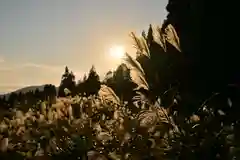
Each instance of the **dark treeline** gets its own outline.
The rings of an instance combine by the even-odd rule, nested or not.
[[[15,107],[27,111],[29,107],[30,108],[37,104],[38,101],[47,101],[53,99],[57,94],[56,88],[55,86],[50,84],[46,84],[45,86],[44,84],[44,88],[41,92],[38,88],[34,90],[31,90],[25,93],[20,92],[18,93],[13,92],[8,95],[5,95],[0,98],[0,103],[1,109],[7,109]]]
[[[85,74],[82,79],[76,81],[73,71],[70,71],[68,67],[65,67],[65,70],[62,76],[61,81],[59,87],[49,84],[44,85],[43,90],[35,89],[24,93],[22,92],[13,92],[8,95],[3,95],[5,96],[0,97],[0,103],[1,109],[20,108],[26,110],[26,111],[37,104],[41,101],[46,101],[52,103],[54,103],[56,97],[65,97],[66,95],[64,89],[67,88],[71,92],[70,94],[71,96],[80,95],[88,97],[88,96],[97,94],[100,88],[100,84],[105,84],[112,88],[116,93],[120,97],[121,97],[123,101],[130,101],[134,94],[133,90],[136,86],[131,80],[130,71],[125,64],[121,64],[115,71],[109,71],[103,81],[101,83],[99,76],[96,71],[93,65],[89,72],[87,77]]]

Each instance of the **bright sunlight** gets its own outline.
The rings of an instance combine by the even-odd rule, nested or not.
[[[119,45],[114,45],[116,46],[112,46],[110,49],[110,54],[113,58],[118,59],[120,59],[124,57],[125,52],[125,48],[124,47]]]

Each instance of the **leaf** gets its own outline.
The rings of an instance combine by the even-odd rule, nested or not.
[[[30,151],[29,150],[26,154],[27,159],[28,158],[31,158],[32,156],[32,152]]]
[[[146,90],[149,90],[149,86],[144,76],[141,74],[136,70],[130,70],[130,73],[132,81],[138,85],[136,89],[134,90],[140,90],[138,89],[142,88]]]
[[[146,40],[144,37],[144,36],[139,38],[134,34],[136,33],[131,32],[130,35],[132,38],[134,42],[134,48],[136,48],[138,53],[141,55],[146,55],[144,56],[150,57],[150,53],[149,50]]]
[[[133,68],[134,68],[140,72],[141,72],[142,75],[145,75],[145,73],[143,69],[139,63],[139,62],[134,59],[127,53],[125,53],[125,57],[126,56],[124,59],[127,63],[128,67],[129,65]]]
[[[229,98],[228,97],[227,102],[230,108],[232,107],[232,100]]]
[[[43,156],[44,155],[44,151],[41,147],[40,149],[40,145],[38,143],[38,148],[34,156],[39,157],[39,156]]]
[[[90,160],[107,160],[107,158],[99,153],[100,152],[94,151],[90,151],[88,152],[87,153],[87,159]]]
[[[171,106],[174,102],[175,96],[177,95],[178,89],[177,87],[173,87],[169,89],[170,90],[165,91],[163,95],[161,97],[161,105],[165,107],[171,107]]]
[[[67,98],[65,97],[60,97],[62,98],[57,98],[65,104],[69,104],[67,105],[71,104],[74,104],[74,99]],[[57,101],[58,103],[60,102],[58,101]]]
[[[140,42],[139,38],[136,38],[138,37],[134,34],[136,33],[131,32],[130,35],[133,39],[135,44],[133,45],[136,49],[142,53],[143,51],[142,45],[141,44],[141,40]]]
[[[0,140],[0,151],[3,152],[7,151],[9,141],[8,138],[2,138],[4,139]]]
[[[137,118],[138,117],[137,119],[139,120],[139,123],[141,127],[146,127],[148,128],[153,126],[157,124],[158,119],[157,115],[155,111],[145,110],[146,111],[142,111],[138,114]]]
[[[109,157],[114,160],[121,160],[121,156],[116,154],[116,152],[111,152],[110,154],[109,152]]]
[[[150,57],[150,52],[149,48],[145,39],[141,38],[141,42],[143,49],[144,52],[142,53],[148,57]]]
[[[143,87],[143,88],[148,90],[149,88],[148,84],[145,78],[145,73],[143,69],[139,63],[140,62],[138,62],[131,57],[127,52],[126,55],[125,61],[126,61],[129,66],[130,64],[130,74],[133,81],[135,83],[139,86],[139,88]]]
[[[110,141],[114,138],[107,132],[101,132],[99,133],[98,133],[96,138],[101,141]]]
[[[68,88],[64,88],[64,92],[66,96],[67,95],[71,93],[71,92]]]
[[[180,45],[180,43],[179,38],[175,29],[170,23],[165,29],[164,27],[164,31],[166,35],[166,40],[171,44],[180,52],[181,52]]]
[[[167,51],[166,44],[166,40],[162,31],[162,28],[158,26],[157,25],[158,37],[156,40],[156,41],[162,48],[165,52]]]
[[[114,103],[119,105],[120,104],[120,100],[118,96],[117,96],[111,88],[105,85],[101,85],[101,87],[98,93],[98,95],[104,99],[104,100],[113,102]]]
[[[156,111],[155,109],[157,116],[158,114],[158,120],[162,123],[170,123],[168,120],[168,114],[166,109],[162,107],[158,107],[157,109],[156,107]]]

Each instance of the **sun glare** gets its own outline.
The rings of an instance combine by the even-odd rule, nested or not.
[[[125,53],[125,50],[123,46],[114,45],[116,46],[112,46],[110,49],[110,54],[113,58],[118,59],[124,58],[123,57]]]

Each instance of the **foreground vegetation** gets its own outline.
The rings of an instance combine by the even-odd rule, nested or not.
[[[12,109],[7,117],[2,120],[0,128],[1,136],[1,158],[16,159],[32,159],[36,158],[45,159],[62,159],[66,158],[75,159],[172,159],[235,159],[239,157],[240,149],[239,142],[239,118],[236,112],[239,105],[239,89],[237,85],[225,86],[226,89],[212,95],[206,100],[182,87],[182,83],[185,79],[179,76],[184,70],[185,61],[177,34],[173,26],[169,24],[154,28],[150,26],[147,33],[143,32],[142,36],[138,37],[132,32],[132,36],[137,50],[136,60],[126,53],[125,62],[113,73],[108,73],[104,81],[100,82],[94,68],[90,70],[88,77],[76,84],[74,75],[66,67],[59,89],[57,98],[53,87],[46,87],[47,94],[38,97],[34,103],[26,104],[24,100],[22,102],[13,100],[10,105]],[[26,105],[26,107],[14,107],[15,101]]]
[[[16,111],[15,114],[11,120],[6,118],[2,121],[1,126],[2,137],[1,150],[4,151],[8,150],[11,154],[6,154],[6,156],[13,156],[10,158],[25,157],[29,158],[41,156],[50,156],[59,159],[69,157],[76,159],[80,157],[87,159],[90,157],[102,157],[102,159],[142,159],[139,157],[146,157],[146,159],[152,156],[157,158],[164,157],[167,150],[169,150],[169,143],[166,138],[175,134],[170,132],[174,126],[168,119],[166,110],[157,106],[152,106],[144,108],[141,112],[137,113],[131,112],[127,106],[122,106],[117,96],[113,93],[111,89],[106,86],[102,86],[101,90],[99,91],[102,98],[98,97],[78,97],[61,99],[48,110],[45,107],[45,103],[42,103],[40,111],[35,111],[31,109],[24,114],[20,111]]]

